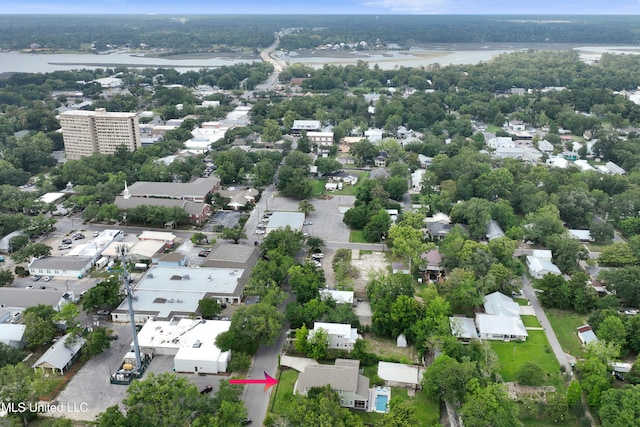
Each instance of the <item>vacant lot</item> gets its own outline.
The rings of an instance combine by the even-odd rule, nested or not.
[[[357,252],[353,251],[354,255],[351,262],[353,266],[359,270],[360,274],[358,279],[355,279],[354,290],[358,295],[364,295],[366,292],[366,286],[371,275],[380,272],[387,273],[389,268],[389,264],[385,256],[382,252],[365,253],[365,254],[360,253],[360,257],[356,259],[355,256]]]
[[[571,311],[552,309],[546,309],[545,311],[548,319],[565,353],[570,354],[575,357],[580,357],[584,355],[584,350],[577,336],[577,328],[587,323],[586,316]]]
[[[403,363],[412,364],[419,363],[419,356],[416,350],[411,346],[401,348],[396,346],[396,340],[392,339],[377,337],[370,334],[365,334],[364,338],[367,342],[368,351],[384,358],[392,357]]]
[[[526,342],[514,342],[490,341],[491,346],[498,356],[501,368],[500,372],[505,382],[515,381],[515,375],[522,364],[528,361],[536,362],[542,369],[545,373],[547,379],[544,385],[555,385],[559,377],[560,367],[547,341],[544,331],[536,330],[528,330],[529,335]]]

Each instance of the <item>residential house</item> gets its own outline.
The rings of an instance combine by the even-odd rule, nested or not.
[[[310,389],[314,387],[323,387],[328,385],[338,394],[340,401],[340,405],[344,407],[369,411],[370,409],[370,404],[369,400],[370,392],[369,386],[370,382],[367,377],[359,373],[359,360],[336,359],[335,365],[313,364],[308,364],[300,374],[295,384],[294,389],[297,394],[306,396]]]
[[[24,235],[24,234],[21,230],[17,230],[8,234],[1,239],[0,240],[0,253],[8,253],[12,251],[11,243],[11,239],[18,236]]]
[[[530,255],[526,256],[526,263],[530,273],[534,278],[539,279],[543,278],[547,274],[561,275],[560,269],[552,262],[550,258],[542,258]]]
[[[438,248],[437,248],[421,255],[421,259],[425,260],[425,264],[423,270],[423,274],[427,280],[433,281],[437,281],[444,273],[444,267],[441,266],[442,258]]]
[[[342,291],[326,289],[320,290],[320,295],[323,299],[327,299],[331,298],[338,304],[345,304],[354,305],[354,291]]]
[[[416,192],[420,192],[422,189],[422,184],[424,176],[425,172],[426,174],[426,169],[416,169],[411,175],[411,191]]]
[[[449,318],[449,322],[452,335],[456,337],[464,340],[477,339],[479,336],[475,321],[473,318],[455,316]]]
[[[369,174],[369,178],[372,179],[385,179],[389,177],[389,173],[384,167],[380,167],[376,169],[373,169]]]
[[[350,324],[325,323],[321,322],[315,322],[313,330],[311,330],[309,336],[311,337],[317,330],[322,329],[328,333],[330,342],[328,347],[331,349],[337,349],[351,351],[357,339],[359,338],[358,333],[356,328],[352,328]]]
[[[552,153],[554,149],[554,147],[552,143],[546,140],[542,140],[537,143],[538,145],[538,149],[543,152],[547,153]]]
[[[623,175],[627,172],[625,170],[613,162],[610,161],[605,164],[605,167],[609,170],[611,174],[618,175]]]
[[[23,338],[26,327],[24,324],[0,323],[0,343],[1,343],[17,348],[21,348],[24,346],[24,342]],[[19,312],[13,315],[13,317],[19,317]]]
[[[346,154],[343,154],[338,156],[337,155],[336,159],[340,164],[345,165],[354,165],[356,161],[354,157]]]
[[[505,236],[504,232],[500,226],[495,220],[491,220],[488,224],[487,226],[486,239],[490,241],[491,240]]]
[[[374,159],[374,165],[377,167],[385,167],[388,159],[388,153],[385,151],[379,151],[377,155]]]
[[[240,190],[231,189],[219,191],[220,196],[225,197],[230,199],[226,206],[231,207],[234,211],[245,207],[251,203],[254,203],[259,193],[257,189],[251,188]]]
[[[81,350],[85,343],[85,339],[81,337],[72,338],[71,333],[57,339],[51,346],[32,366],[36,370],[47,371],[56,374],[63,375],[72,365],[74,361],[78,359]]]
[[[499,292],[495,292],[484,297],[484,305],[485,313],[476,313],[476,324],[479,336],[482,339],[511,341],[509,340],[515,340],[526,341],[528,334],[520,316],[520,310],[519,305],[510,298]]]
[[[408,266],[403,262],[393,262],[392,265],[392,273],[395,274],[395,273],[410,274],[410,270]]]
[[[375,144],[381,141],[383,137],[383,130],[381,129],[369,129],[364,132],[365,138],[371,142],[371,143]]]

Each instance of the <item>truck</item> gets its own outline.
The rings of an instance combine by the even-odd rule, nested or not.
[[[137,270],[147,270],[148,266],[146,263],[135,263],[134,265],[134,269]]]
[[[109,261],[108,260],[106,257],[102,257],[95,263],[96,268],[102,268],[106,266]]]

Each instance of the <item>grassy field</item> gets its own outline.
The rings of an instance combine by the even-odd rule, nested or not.
[[[298,371],[291,369],[287,369],[282,371],[277,385],[277,389],[272,393],[269,405],[270,412],[279,413],[283,410],[287,401],[292,398],[295,383],[298,377]]]
[[[497,355],[501,366],[500,373],[505,381],[509,382],[515,380],[515,375],[519,368],[524,362],[533,361],[540,365],[547,377],[544,385],[552,385],[556,384],[559,377],[560,367],[547,341],[544,331],[530,330],[529,335],[526,342],[514,342],[490,341],[490,345]]]
[[[530,315],[522,315],[521,317],[525,327],[541,327],[541,326],[536,316]]]
[[[576,357],[584,356],[584,350],[577,336],[577,328],[587,323],[586,317],[575,312],[553,309],[546,309],[545,311],[548,319],[564,351]]]
[[[411,402],[414,408],[418,422],[417,426],[424,427],[430,427],[438,424],[440,416],[440,405],[428,398],[424,392],[417,392],[415,397],[409,397],[407,389],[402,388],[392,387],[391,392],[391,398]],[[373,412],[369,413],[361,411],[352,411],[359,416],[365,424],[376,425],[385,415]],[[365,369],[365,375],[367,374],[366,367]]]
[[[362,230],[351,230],[350,233],[350,242],[359,243],[370,243],[364,239],[363,232]]]

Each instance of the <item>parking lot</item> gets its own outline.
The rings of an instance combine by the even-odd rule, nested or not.
[[[112,341],[111,347],[102,354],[93,358],[86,363],[71,380],[57,398],[57,402],[63,404],[65,408],[77,408],[82,402],[86,411],[63,413],[65,417],[76,420],[92,421],[100,413],[104,411],[110,406],[120,404],[126,393],[128,386],[110,384],[110,374],[120,367],[123,357],[130,348],[132,341],[131,324],[113,324],[100,319],[100,324],[114,330],[119,337],[116,341]],[[202,376],[195,374],[176,374],[189,379],[200,389],[211,384],[214,394],[219,388],[219,380],[229,378],[225,376],[211,375]],[[143,379],[151,372],[158,373],[169,372],[173,371],[173,356],[156,356],[150,364]]]
[[[211,218],[208,224],[203,227],[203,231],[208,232],[212,232],[215,226],[221,226],[227,228],[233,228],[237,226],[242,213],[237,211],[217,211]]]

